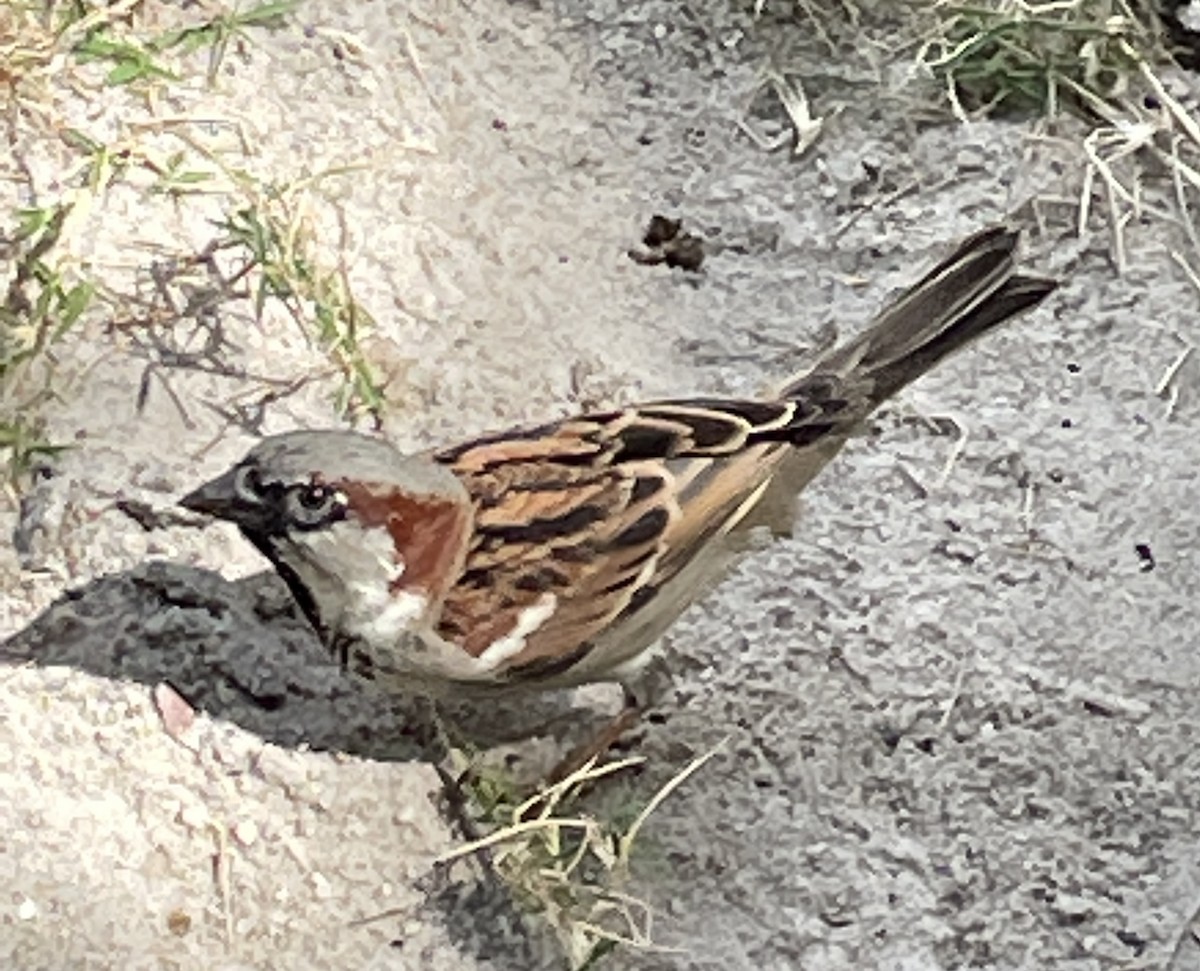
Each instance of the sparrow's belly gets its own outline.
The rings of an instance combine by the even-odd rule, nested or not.
[[[740,530],[712,542],[705,551],[659,588],[645,604],[621,619],[594,642],[592,651],[575,665],[544,686],[571,686],[598,681],[616,681],[627,685],[637,680],[642,671],[656,654],[659,640],[686,609],[716,586],[743,555],[766,543],[770,537],[765,530]]]

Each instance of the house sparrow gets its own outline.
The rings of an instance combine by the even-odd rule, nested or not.
[[[1015,274],[1017,231],[997,226],[972,236],[878,316],[873,325],[767,399],[684,398],[589,413],[494,434],[418,455],[405,455],[381,439],[347,431],[298,431],[265,438],[233,468],[181,499],[181,506],[231,521],[272,562],[314,627],[342,665],[391,689],[455,695],[470,689],[553,688],[609,680],[631,685],[663,631],[732,564],[755,526],[790,521],[795,497],[883,401],[982,333],[1042,301],[1057,283]]]

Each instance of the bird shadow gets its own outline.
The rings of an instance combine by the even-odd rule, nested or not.
[[[105,575],[65,592],[29,624],[0,645],[0,663],[67,666],[104,678],[138,682],[152,688],[168,683],[196,710],[235,724],[268,742],[287,748],[344,753],[377,761],[434,761],[444,755],[444,743],[436,727],[431,702],[417,695],[394,694],[345,673],[330,657],[294,603],[285,585],[270,571],[232,582],[212,571],[171,562],[149,561],[126,571]],[[536,736],[543,727],[566,715],[569,706],[561,696],[480,703],[438,702],[442,724],[451,723],[456,737],[485,748]]]
[[[0,662],[67,666],[101,677],[156,686],[169,683],[195,710],[234,723],[266,741],[287,748],[305,747],[388,761],[416,761],[427,755],[429,738],[419,699],[386,699],[370,687],[342,678],[294,607],[284,586],[266,573],[233,583],[208,570],[154,560],[122,572],[106,575],[67,591],[23,629],[0,645]]]
[[[167,683],[196,710],[237,725],[265,741],[285,748],[344,753],[375,761],[438,763],[445,755],[443,726],[447,723],[481,749],[528,737],[557,718],[569,717],[562,698],[523,698],[514,703],[437,706],[442,718],[436,721],[428,699],[390,694],[372,684],[346,675],[332,660],[295,605],[285,585],[270,571],[232,582],[211,571],[171,562],[149,561],[126,571],[109,574],[67,591],[19,632],[0,644],[0,665],[68,666],[100,677],[140,683],[152,689]],[[443,882],[427,899],[460,947],[480,955],[506,953],[520,958],[515,966],[535,967],[529,927],[496,879]],[[507,917],[482,924],[471,916],[485,911]]]

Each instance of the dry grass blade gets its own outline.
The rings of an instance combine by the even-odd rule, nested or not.
[[[525,911],[545,921],[556,935],[574,969],[590,968],[619,946],[666,951],[652,939],[652,911],[646,903],[621,890],[641,829],[664,801],[718,752],[719,746],[692,761],[666,783],[634,815],[627,825],[591,816],[577,807],[580,794],[599,780],[642,764],[642,758],[630,758],[599,765],[593,760],[564,779],[525,798],[516,798],[496,777],[475,778],[476,789],[468,788],[473,804],[485,812],[483,822],[496,828],[485,836],[438,858],[441,864],[488,850],[494,871]]]
[[[786,143],[789,137],[785,134],[773,139],[757,132],[748,119],[750,108],[764,89],[768,89],[774,93],[783,107],[792,129],[793,155],[798,157],[804,155],[820,137],[824,127],[825,118],[812,115],[809,101],[800,82],[774,70],[764,73],[757,82],[736,122],[740,130],[762,149],[772,152]]]
[[[716,755],[728,741],[727,737],[713,748],[697,757],[675,775],[657,791],[619,840],[618,849],[618,857],[627,866],[634,843],[642,827],[659,806],[681,785]]]
[[[43,3],[17,2],[0,5],[0,84],[10,105],[55,127],[58,121],[56,103],[63,93],[64,81],[75,63],[91,60],[108,62],[112,66],[106,81],[114,85],[147,78],[173,78],[172,73],[154,62],[150,48],[133,38],[130,23],[144,0],[117,0],[111,3],[79,2],[62,3],[49,0]]]
[[[985,0],[976,4],[934,3],[929,8],[933,24],[918,57],[919,63],[944,82],[952,109],[964,122],[973,116],[1012,111],[1034,112],[1052,119],[1062,111],[1070,112],[1089,126],[1079,144],[1086,163],[1079,196],[1077,230],[1083,236],[1090,225],[1097,194],[1103,197],[1103,216],[1111,235],[1113,260],[1119,273],[1129,266],[1128,226],[1148,215],[1179,226],[1200,253],[1200,235],[1193,226],[1191,197],[1200,191],[1200,122],[1171,92],[1161,75],[1173,66],[1159,18],[1159,7],[1145,0],[1058,0],[1036,4],[1022,0]],[[1159,203],[1148,204],[1143,182],[1162,165],[1173,181],[1175,212],[1170,212]]]

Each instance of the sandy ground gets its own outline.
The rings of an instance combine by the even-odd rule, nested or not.
[[[326,237],[382,329],[370,352],[397,376],[387,432],[411,447],[588,404],[691,391],[749,393],[788,372],[814,344],[853,329],[960,235],[1016,212],[1030,228],[1028,263],[1065,279],[1047,307],[920,382],[805,495],[804,534],[751,559],[669,636],[679,678],[636,746],[651,768],[599,795],[615,804],[646,796],[694,756],[724,741],[722,752],[660,809],[645,832],[630,888],[656,906],[656,936],[677,953],[618,954],[609,966],[640,969],[1196,969],[1200,956],[1187,925],[1200,901],[1197,602],[1200,493],[1194,474],[1200,418],[1194,361],[1180,370],[1172,412],[1154,388],[1195,333],[1199,296],[1168,256],[1182,242],[1160,220],[1130,225],[1130,269],[1115,277],[1102,224],[1078,239],[1071,198],[1080,170],[1070,134],[1034,141],[1022,127],[922,119],[902,76],[878,86],[869,58],[834,59],[803,32],[753,28],[749,17],[664,3],[508,4],[309,2],[295,23],[228,62],[215,91],[176,85],[156,116],[239,124],[257,172],[284,180],[350,163],[365,169],[324,183]],[[113,508],[117,496],[163,504],[243,451],[253,438],[212,411],[260,382],[159,364],[141,413],[136,392],[152,357],[99,322],[60,353],[63,399],[51,412],[53,431],[77,443],[21,510],[0,508],[0,529],[22,539],[1,552],[0,668],[0,965],[16,969],[155,968],[519,969],[561,966],[561,957],[470,869],[435,874],[431,859],[454,844],[410,701],[381,698],[332,669],[247,545],[225,530],[144,532]],[[160,253],[211,239],[211,204],[179,206],[128,185],[114,187],[74,237],[93,270],[130,285]],[[264,431],[331,423],[326,362],[287,319],[229,307],[225,323],[246,373],[316,378],[265,411]],[[770,57],[802,76],[827,129],[803,159],[755,146],[735,125]],[[711,243],[703,277],[637,266],[623,255],[652,211],[678,212]],[[69,108],[89,131],[122,136],[148,109],[118,91],[98,106]],[[63,160],[32,134],[23,147],[42,193],[51,193]],[[170,683],[199,711],[177,738],[163,727]],[[753,106],[756,125],[785,131],[779,106],[765,93]],[[194,132],[217,145],[237,128],[210,122]]]

